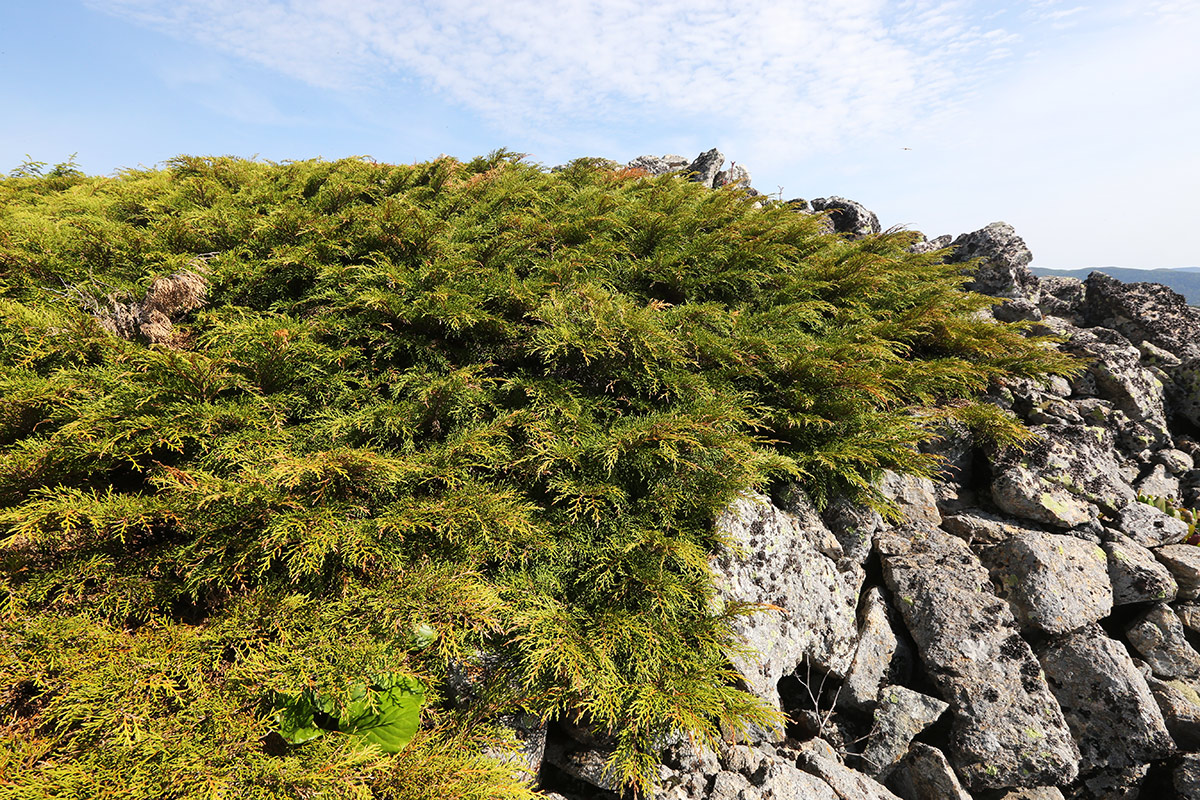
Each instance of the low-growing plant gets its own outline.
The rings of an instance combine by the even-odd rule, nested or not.
[[[992,381],[1071,370],[1073,362],[1021,328],[980,318],[990,299],[963,291],[962,267],[907,250],[911,235],[893,232],[852,241],[822,233],[818,219],[729,190],[710,191],[673,176],[647,177],[580,160],[553,175],[504,152],[466,162],[448,158],[403,167],[357,159],[269,164],[230,158],[176,157],[163,168],[50,185],[33,176],[0,181],[0,657],[0,767],[10,797],[528,797],[531,791],[488,753],[503,740],[488,722],[511,712],[585,719],[613,736],[612,768],[633,787],[651,788],[659,744],[675,732],[706,742],[774,721],[773,711],[741,689],[725,654],[738,646],[731,623],[754,608],[715,602],[709,559],[724,546],[715,518],[740,491],[798,480],[820,505],[840,493],[881,506],[872,485],[884,469],[930,475],[939,463],[917,447],[950,420],[1003,443],[1022,439],[1020,423],[977,397]],[[174,348],[117,339],[61,290],[89,281],[140,298],[154,277],[184,268],[205,253],[209,305],[179,321]],[[472,675],[471,700],[448,697],[451,672]],[[397,697],[381,675],[426,688]],[[272,732],[295,744],[271,748]]]

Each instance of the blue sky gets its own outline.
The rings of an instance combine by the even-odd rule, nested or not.
[[[586,154],[626,161],[643,153],[693,155],[712,146],[751,169],[757,189],[789,198],[840,195],[876,210],[884,226],[903,225],[934,235],[969,231],[1003,218],[1029,242],[1038,265],[1066,268],[1111,265],[1152,268],[1200,265],[1200,242],[1190,234],[1200,219],[1200,0],[1027,0],[1003,4],[970,0],[662,0],[652,5],[627,0],[541,2],[534,0],[7,0],[0,5],[0,172],[31,158],[54,163],[76,152],[82,169],[101,175],[183,154],[229,154],[273,160],[368,155],[382,161],[409,162],[448,154],[465,158],[505,146],[549,166]]]

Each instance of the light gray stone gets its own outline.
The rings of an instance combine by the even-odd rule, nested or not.
[[[1063,535],[1023,531],[1003,542],[980,551],[981,558],[993,575],[1000,578],[1016,616],[1025,624],[1053,634],[1065,633],[1108,616],[1113,608],[1113,588],[1109,577],[1107,555],[1101,547],[1086,541]]]
[[[936,526],[941,523],[942,518],[937,506],[937,498],[934,485],[931,480],[908,475],[902,475],[889,470],[884,472],[877,486],[882,495],[897,506],[909,524],[925,524]]]
[[[800,754],[796,765],[802,770],[818,778],[831,788],[839,800],[900,800],[884,786],[866,775],[850,768],[835,760],[810,752]]]
[[[948,704],[941,700],[900,686],[891,685],[883,688],[880,692],[875,711],[873,732],[862,755],[867,771],[882,780],[888,776],[907,752],[914,738],[935,721],[947,710]]]
[[[1149,764],[1137,764],[1118,769],[1107,769],[1099,771],[1085,778],[1083,782],[1092,797],[1104,800],[1138,800],[1141,796],[1141,787],[1149,768]]]
[[[1164,604],[1157,604],[1136,619],[1126,630],[1126,638],[1151,668],[1155,676],[1163,679],[1200,676],[1200,655],[1187,642],[1182,624],[1170,607]]]
[[[898,795],[907,800],[973,800],[963,788],[945,756],[939,749],[915,741],[888,781]]]
[[[870,555],[875,535],[884,529],[884,521],[879,513],[864,506],[854,504],[842,496],[831,501],[822,513],[822,517],[829,529],[839,541],[846,558],[857,564],[863,564]]]
[[[1136,345],[1147,341],[1182,359],[1200,356],[1200,309],[1189,307],[1184,297],[1163,285],[1150,283],[1125,283],[1099,272],[1092,272],[1085,281],[1086,293],[1084,308],[1085,321],[1090,326],[1102,326],[1118,331]]]
[[[994,594],[988,572],[964,542],[937,529],[882,535],[878,541],[886,582],[914,640],[931,681],[949,705],[953,718],[948,755],[969,791],[1001,787],[1069,784],[1077,775],[1079,754],[1061,712],[1027,643],[1020,636],[1009,605]]]
[[[1139,495],[1157,498],[1167,498],[1177,501],[1180,495],[1180,480],[1169,472],[1164,464],[1155,464],[1149,474],[1138,480],[1134,485]]]
[[[725,160],[724,155],[715,148],[701,154],[685,168],[684,172],[690,180],[708,188],[712,188],[716,176]]]
[[[1195,468],[1195,459],[1189,454],[1179,449],[1169,448],[1155,452],[1153,459],[1155,463],[1163,465],[1172,475],[1181,475]]]
[[[733,188],[749,188],[751,183],[751,175],[747,168],[739,164],[731,164],[729,169],[718,172],[714,180],[714,188],[726,187]]]
[[[761,793],[757,791],[746,777],[736,772],[718,772],[706,800],[746,800],[761,797]]]
[[[1056,787],[1032,787],[1011,789],[997,795],[996,800],[1063,800],[1063,793]]]
[[[1126,537],[1114,534],[1112,539],[1101,544],[1108,557],[1108,569],[1113,591],[1113,606],[1145,602],[1169,602],[1175,599],[1178,587],[1170,572],[1157,560],[1152,552]]]
[[[1067,427],[1035,426],[1029,429],[1036,437],[1023,452],[1008,450],[995,456],[993,467],[996,476],[991,486],[993,499],[1004,513],[1058,527],[1073,527],[1087,522],[1093,517],[1088,505],[1095,505],[1105,512],[1114,513],[1135,500],[1136,493],[1123,477],[1111,432],[1101,426]]]
[[[1200,604],[1190,603],[1176,603],[1173,607],[1180,620],[1187,629],[1193,633],[1200,634]]]
[[[1114,523],[1115,527],[1137,543],[1149,548],[1155,548],[1184,541],[1188,535],[1187,524],[1163,512],[1147,503],[1136,501],[1124,507],[1117,515]]]
[[[1099,397],[1110,401],[1133,421],[1145,423],[1154,433],[1156,443],[1160,445],[1169,441],[1164,408],[1164,387],[1155,375],[1142,365],[1140,352],[1123,336],[1104,327],[1077,331],[1064,346],[1064,350],[1089,360],[1086,368],[1093,377]]]
[[[997,544],[1006,540],[1019,533],[1042,532],[1018,520],[991,513],[980,509],[969,508],[943,518],[942,528],[974,546],[983,546]]]
[[[1178,600],[1194,600],[1200,597],[1200,547],[1186,544],[1172,544],[1157,548],[1153,551],[1156,557],[1171,573],[1178,585]],[[1186,536],[1186,525],[1183,532]]]
[[[890,622],[886,601],[879,588],[871,587],[864,597],[861,629],[853,660],[838,696],[839,703],[862,710],[868,710],[873,708],[880,689],[891,677],[893,660],[897,653],[899,642]]]
[[[1004,222],[994,222],[979,230],[959,236],[952,244],[954,251],[947,263],[958,263],[981,259],[971,281],[965,286],[968,290],[1005,298],[1024,298],[1036,302],[1040,299],[1038,291],[1038,278],[1029,271],[1028,266],[1032,260],[1032,253],[1012,227]]]
[[[1120,769],[1162,758],[1173,752],[1174,746],[1158,706],[1144,678],[1123,646],[1110,638],[1095,624],[1053,641],[1038,649],[1038,654],[1048,682],[1073,733],[1081,755],[1080,773],[1087,775],[1102,769]]]
[[[765,767],[756,777],[755,782],[763,800],[842,800],[832,787],[818,777],[807,773],[786,762],[776,761]]]
[[[731,546],[711,562],[716,578],[718,602],[742,602],[779,608],[739,619],[732,627],[747,649],[728,653],[731,661],[743,676],[750,691],[779,708],[778,679],[793,672],[806,658],[825,672],[842,678],[848,670],[857,634],[856,623],[857,594],[845,583],[833,560],[818,551],[795,517],[774,507],[762,495],[744,495],[735,500],[716,524]]]

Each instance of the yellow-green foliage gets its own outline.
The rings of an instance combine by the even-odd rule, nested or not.
[[[737,605],[714,614],[708,558],[721,546],[712,521],[739,490],[795,477],[821,502],[842,491],[866,500],[881,469],[928,473],[938,465],[915,447],[948,418],[1005,441],[1021,436],[1015,421],[972,399],[992,380],[1069,368],[1063,357],[1015,328],[978,319],[990,300],[963,292],[959,267],[905,252],[912,236],[895,232],[852,242],[819,233],[817,220],[734,192],[579,163],[552,175],[501,152],[487,158],[396,166],[360,160],[266,164],[227,158],[177,157],[163,170],[130,171],[115,178],[18,177],[0,181],[0,783],[9,797],[527,797],[507,768],[480,755],[498,740],[486,721],[519,708],[546,717],[581,714],[617,736],[613,764],[635,784],[651,774],[656,744],[672,729],[706,739],[771,717],[759,701],[737,689],[724,655]],[[430,689],[419,735],[396,757],[335,732],[295,747],[274,739],[273,697],[319,696],[344,707],[378,673],[411,674]],[[196,264],[200,253],[211,285],[209,305],[183,322],[179,350],[118,340],[95,321],[111,295],[139,298],[154,277]],[[486,676],[473,704],[451,704],[446,687],[451,667]]]

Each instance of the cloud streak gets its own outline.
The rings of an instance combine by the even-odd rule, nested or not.
[[[708,0],[663,0],[657,3],[511,0],[501,5],[455,0],[398,3],[380,0],[90,0],[91,7],[183,38],[197,40],[317,87],[343,91],[382,92],[398,78],[411,78],[506,130],[550,130],[572,126],[721,118],[726,130],[755,131],[762,140],[786,137],[809,151],[835,148],[847,138],[894,133],[952,111],[980,82],[1021,55],[1022,39],[983,3],[966,0],[809,0],[803,3]],[[1033,1],[1026,10],[1051,16],[1075,10]]]

